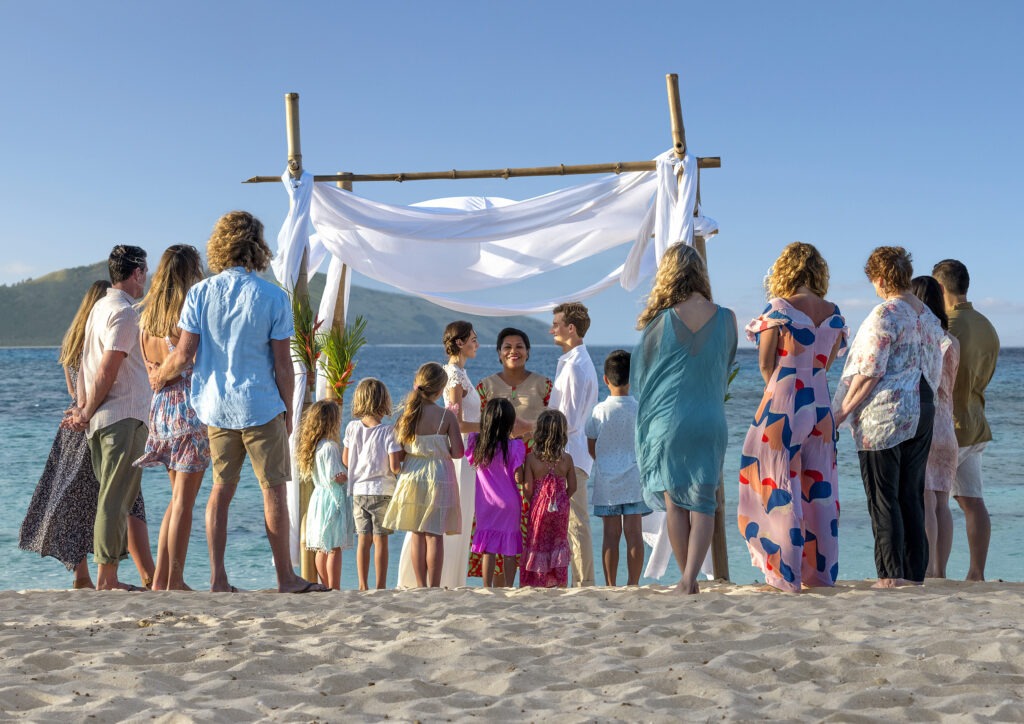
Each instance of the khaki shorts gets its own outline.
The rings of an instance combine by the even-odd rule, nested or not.
[[[982,454],[988,442],[984,442],[979,444],[958,448],[957,469],[951,492],[954,497],[960,497],[983,498],[982,471]]]
[[[263,425],[236,430],[209,426],[208,430],[213,471],[213,484],[237,485],[244,460],[248,453],[255,474],[262,488],[272,488],[286,483],[291,478],[289,445],[286,425],[283,413]]]
[[[353,500],[354,517],[356,533],[360,535],[389,536],[394,532],[387,528],[383,527],[382,522],[385,513],[391,500],[392,496],[373,495],[354,495]]]

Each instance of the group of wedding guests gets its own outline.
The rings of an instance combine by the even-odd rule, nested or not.
[[[164,253],[141,305],[148,269],[144,249],[116,246],[109,258],[111,284],[97,282],[85,297],[60,350],[72,400],[21,529],[21,547],[55,557],[75,572],[75,587],[93,586],[85,554],[94,552],[98,589],[133,588],[117,578],[118,562],[131,553],[145,584],[155,589],[187,589],[183,576],[195,501],[205,471],[212,463],[214,484],[205,513],[213,591],[233,591],[225,566],[228,510],[247,456],[262,488],[266,526],[281,592],[339,589],[342,551],[355,546],[359,589],[368,589],[371,555],[378,589],[387,586],[390,534],[405,530],[397,585],[458,587],[476,575],[487,585],[559,586],[595,584],[588,483],[603,527],[602,560],[606,584],[616,585],[620,538],[626,534],[628,585],[638,584],[643,560],[641,516],[664,510],[665,529],[682,575],[677,591],[693,594],[712,536],[727,435],[724,406],[737,346],[736,315],[713,302],[706,266],[696,249],[679,243],[666,250],[638,327],[642,337],[632,353],[618,349],[605,360],[603,380],[610,394],[599,406],[599,379],[583,340],[591,324],[587,307],[575,301],[554,308],[550,333],[562,353],[553,379],[527,369],[531,341],[524,331],[506,327],[495,341],[502,370],[473,385],[464,368],[480,347],[470,323],[452,322],[443,333],[447,364],[424,363],[398,411],[382,381],[367,376],[356,385],[348,424],[337,401],[319,400],[303,414],[296,451],[298,470],[314,483],[302,543],[315,552],[318,582],[301,579],[292,568],[284,485],[291,477],[288,441],[292,417],[291,305],[284,291],[258,277],[272,258],[259,221],[244,211],[220,218],[207,247],[208,279],[195,248],[176,244]],[[952,493],[965,512],[971,556],[968,578],[982,581],[990,531],[981,488],[981,453],[991,436],[984,414],[984,390],[994,371],[999,342],[992,325],[967,302],[968,270],[955,259],[938,263],[930,276],[913,278],[910,255],[901,247],[878,247],[864,267],[881,300],[851,343],[839,308],[827,300],[828,266],[813,245],[787,245],[767,276],[768,306],[745,330],[756,343],[765,390],[742,449],[738,522],[753,559],[770,587],[787,591],[834,584],[838,575],[837,427],[849,425],[856,443],[874,536],[878,586],[888,587],[944,575],[953,536],[947,496]],[[160,465],[167,469],[173,496],[161,522],[155,565],[151,558],[140,486],[141,467]],[[848,356],[833,400],[825,375],[837,356]]]

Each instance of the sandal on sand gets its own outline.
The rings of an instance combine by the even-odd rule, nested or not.
[[[301,594],[312,592],[327,592],[329,589],[318,583],[307,581],[306,585],[303,588],[292,591],[292,593]]]
[[[149,590],[148,588],[137,586],[131,584],[127,584],[126,587],[118,589],[128,592],[148,592]]]

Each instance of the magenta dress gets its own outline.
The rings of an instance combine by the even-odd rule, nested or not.
[[[499,446],[493,459],[485,466],[478,465],[475,454],[479,436],[475,432],[468,436],[466,458],[470,464],[476,466],[475,498],[476,502],[476,526],[473,536],[471,550],[476,553],[486,553],[506,555],[519,555],[523,548],[520,524],[522,501],[520,493],[515,481],[515,471],[522,466],[526,453],[525,442],[517,439],[509,440],[507,461]]]
[[[555,474],[552,465],[545,476],[535,483],[533,497],[530,503],[528,530],[520,576],[521,587],[567,587],[570,554],[568,542],[569,502],[566,479]]]

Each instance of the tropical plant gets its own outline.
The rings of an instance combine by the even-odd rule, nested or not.
[[[293,360],[303,365],[306,369],[308,378],[313,378],[317,361],[321,357],[322,345],[322,334],[317,334],[324,321],[317,318],[312,309],[308,299],[292,293],[291,297],[294,329],[294,334],[291,340],[291,348]],[[307,384],[311,383],[313,379],[307,379]]]
[[[356,318],[352,324],[345,326],[344,330],[332,328],[329,332],[323,333],[319,336],[323,354],[320,365],[333,396],[337,399],[342,399],[347,388],[351,384],[356,355],[361,347],[366,344],[365,333],[367,322],[362,316]]]
[[[738,363],[735,363],[731,370],[727,380],[727,392],[724,399],[726,402],[730,400],[732,396],[728,390],[740,371],[740,367]]]

